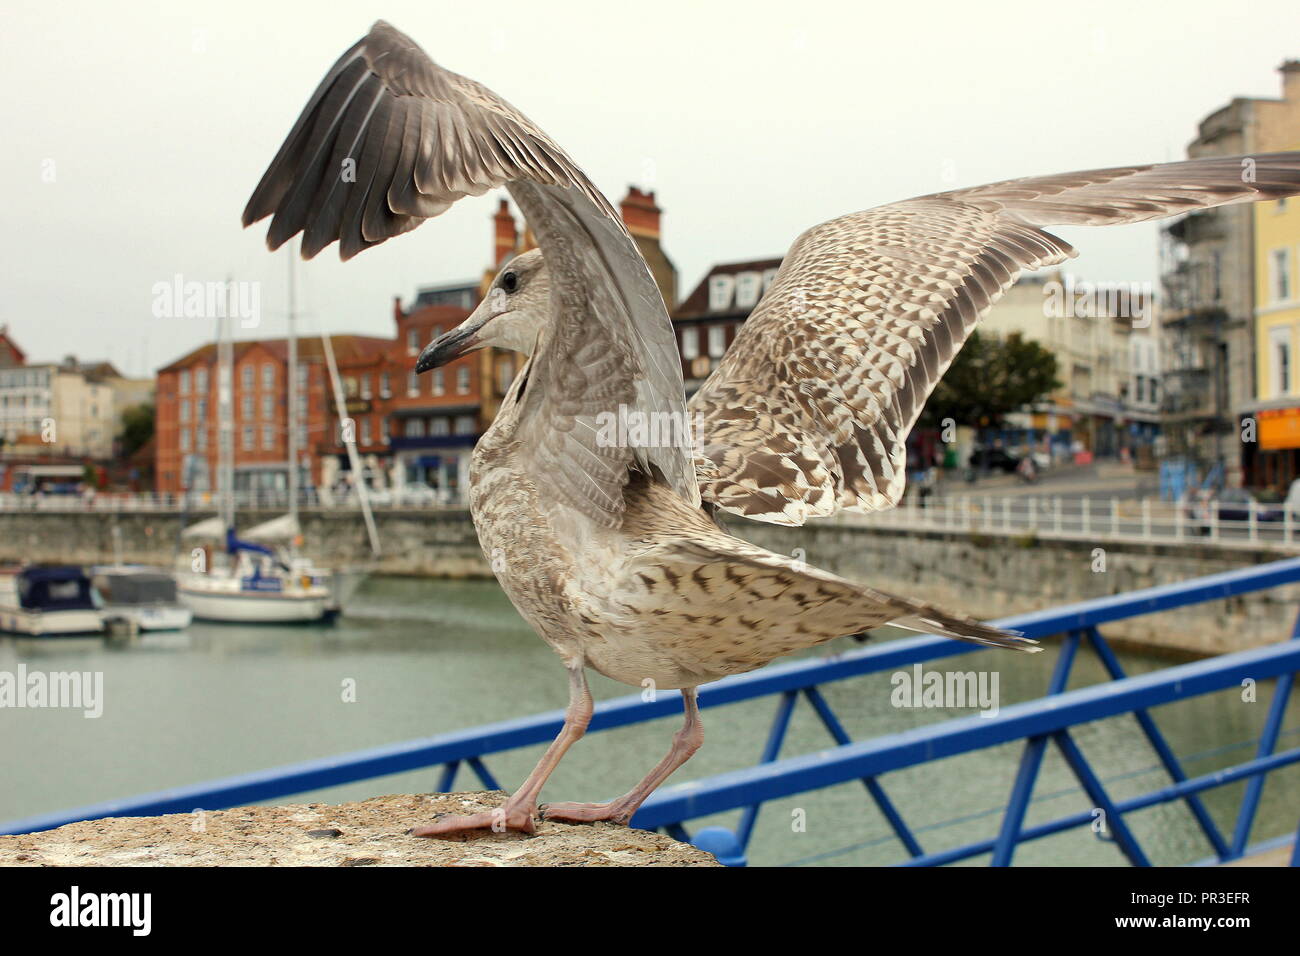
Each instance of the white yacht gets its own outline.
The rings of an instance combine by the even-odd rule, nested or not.
[[[267,623],[316,622],[330,620],[340,612],[342,601],[334,588],[336,575],[315,565],[286,546],[276,549],[259,542],[296,538],[296,519],[290,523],[281,518],[250,529],[245,540],[238,537],[233,528],[227,528],[225,540],[226,563],[201,571],[177,574],[178,593],[182,603],[199,619],[224,622]],[[201,536],[215,519],[194,526],[186,532],[190,537]]]

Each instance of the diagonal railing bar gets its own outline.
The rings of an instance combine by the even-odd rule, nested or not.
[[[1103,813],[1103,827],[1109,825],[1115,833],[1115,842],[1133,865],[1147,867],[1150,863],[1135,836],[1124,819],[1120,810],[1108,794],[1068,731],[1063,729],[1053,733],[1053,738],[1065,759],[1075,774],[1088,797]]]
[[[1274,752],[1284,718],[1294,679],[1294,672],[1280,675],[1277,680],[1269,710],[1256,753],[1257,758],[1267,757]],[[1242,799],[1234,832],[1232,847],[1233,856],[1239,856],[1244,852],[1260,801],[1265,778],[1259,775],[1249,781]]]
[[[1136,709],[1133,714],[1164,768],[1174,782],[1181,782],[1187,779],[1181,765],[1147,709]],[[1186,804],[1218,857],[1223,861],[1231,854],[1222,834],[1198,796],[1190,793],[1186,799]],[[1095,627],[1088,627],[1085,632],[1089,642],[1111,679],[1122,679],[1127,675],[1110,645]]]
[[[903,844],[910,856],[915,857],[922,856],[924,851],[881,785],[875,777],[865,777],[861,780],[894,832]],[[841,745],[850,744],[852,740],[817,687],[811,687],[804,690],[804,694],[836,743]]]
[[[453,785],[461,762],[460,760],[451,760],[442,765],[443,770],[437,788],[435,792],[444,793],[452,792]]]
[[[482,783],[490,790],[499,790],[503,789],[479,757],[470,757],[467,761]]]
[[[759,763],[770,763],[777,759],[789,727],[793,710],[798,698],[797,691],[792,690],[783,692]],[[739,845],[743,848],[747,847],[762,805],[761,801],[744,808],[742,818],[736,832]]]
[[[1046,748],[1047,734],[1039,734],[1028,738],[1021,756],[1016,776],[1003,818],[991,865],[1001,867],[1010,865],[1021,831]],[[1070,674],[1080,641],[1079,630],[1071,630],[1062,642],[1047,695],[1060,694],[1067,688]]]

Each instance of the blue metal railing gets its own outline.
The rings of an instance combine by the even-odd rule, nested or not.
[[[1119,849],[1136,866],[1150,862],[1124,815],[1162,803],[1183,801],[1219,862],[1245,855],[1267,773],[1300,761],[1300,747],[1276,752],[1295,672],[1300,671],[1300,617],[1290,640],[1128,678],[1097,627],[1110,622],[1300,582],[1300,559],[1292,559],[1008,618],[997,623],[1038,639],[1064,635],[1046,697],[1002,708],[997,714],[958,718],[868,740],[852,741],[818,686],[865,674],[895,671],[921,662],[984,651],[982,647],[933,636],[897,640],[827,660],[804,660],[722,680],[700,689],[700,707],[708,708],[780,694],[777,713],[758,766],[661,789],[644,804],[632,823],[689,839],[684,822],[727,811],[742,811],[735,831],[709,827],[693,839],[728,863],[742,863],[763,802],[856,780],[860,780],[907,853],[907,865],[943,864],[991,853],[994,865],[1009,865],[1019,844],[1092,823],[1101,810]],[[148,815],[240,805],[441,764],[440,790],[449,791],[464,765],[488,788],[500,788],[483,760],[487,755],[551,741],[561,728],[563,712],[548,713],[1,824],[0,833],[31,832],[98,817]],[[878,780],[884,773],[1022,740],[1024,747],[997,837],[928,854]],[[1276,677],[1277,683],[1253,759],[1189,779],[1149,712],[1152,707]],[[1080,724],[1131,713],[1171,783],[1123,801],[1113,799],[1070,733]],[[1047,746],[1055,746],[1096,809],[1025,827],[1025,817]],[[597,732],[680,713],[679,693],[666,691],[648,702],[635,695],[598,704],[588,732]],[[808,702],[836,745],[830,749],[782,759],[778,756],[800,696]],[[1208,790],[1241,781],[1247,782],[1230,838],[1221,833],[1198,796]],[[1065,689],[1079,649],[1086,645],[1097,655],[1111,681],[1071,691]]]

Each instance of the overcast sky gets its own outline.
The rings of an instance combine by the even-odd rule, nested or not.
[[[160,281],[238,279],[262,282],[262,335],[284,334],[286,257],[264,250],[265,223],[242,231],[238,218],[251,190],[327,67],[381,16],[413,36],[434,59],[493,88],[549,132],[615,202],[630,182],[656,189],[665,212],[664,240],[686,294],[714,262],[779,255],[802,229],[836,215],[919,194],[1017,176],[1181,158],[1200,118],[1235,96],[1278,96],[1278,64],[1300,54],[1300,4],[1293,0],[1078,3],[709,3],[437,2],[81,2],[5,0],[0,15],[0,114],[4,119],[0,319],[33,360],[107,358],[132,375],[152,372],[213,335],[210,320],[153,317],[153,286]],[[418,286],[478,276],[487,263],[494,195],[464,201],[439,218],[340,265],[335,245],[299,270],[304,329],[392,335],[391,298],[409,300]],[[1156,278],[1156,227],[1062,230],[1084,253],[1070,268],[1091,280],[1140,281]]]

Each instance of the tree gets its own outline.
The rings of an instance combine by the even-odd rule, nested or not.
[[[1031,405],[1061,386],[1055,375],[1058,367],[1055,355],[1035,342],[1026,340],[1018,333],[1012,333],[1004,339],[997,336],[981,336],[977,331],[972,333],[928,400],[919,422],[925,427],[940,428],[944,419],[950,418],[958,424],[978,427],[997,426],[1007,414]]]
[[[123,413],[123,426],[121,438],[121,451],[123,459],[128,459],[149,441],[154,432],[155,416],[155,408],[150,402],[128,407]]]

